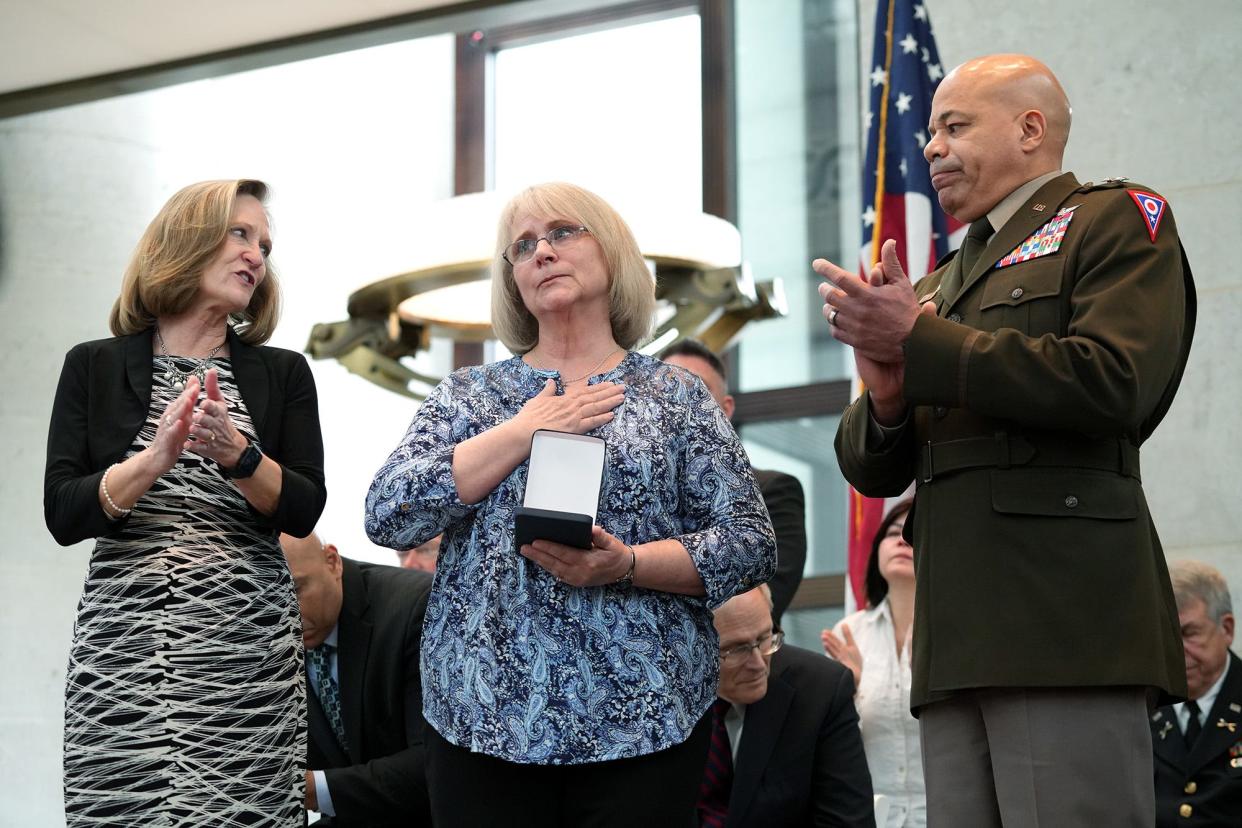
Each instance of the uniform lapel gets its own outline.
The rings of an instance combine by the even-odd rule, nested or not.
[[[1152,735],[1153,749],[1156,757],[1177,768],[1184,770],[1187,756],[1184,738],[1173,706],[1159,707],[1152,717]]]
[[[952,309],[995,264],[1001,258],[1012,251],[1028,237],[1054,217],[1060,206],[1080,185],[1072,173],[1066,173],[1047,182],[1034,193],[1005,224],[995,232],[969,273],[962,273],[961,288],[945,311]],[[956,258],[952,266],[960,267],[960,256]],[[1037,204],[1043,208],[1036,210]]]
[[[266,374],[262,359],[258,356],[257,349],[244,343],[236,334],[230,324],[227,334],[233,373],[240,393],[252,420],[256,435],[263,435],[266,431],[266,419],[269,399]]]
[[[1204,723],[1203,729],[1186,761],[1187,774],[1194,774],[1217,756],[1242,739],[1242,715],[1230,709],[1230,704],[1242,706],[1242,668],[1237,657],[1230,653],[1227,669],[1228,674]],[[1227,725],[1234,725],[1232,731]]]
[[[354,763],[361,763],[363,754],[363,687],[373,626],[369,618],[369,605],[361,572],[353,562],[345,560],[343,575],[343,602],[338,627],[338,676],[343,724],[350,754]]]
[[[745,819],[776,746],[795,694],[796,690],[774,671],[769,678],[767,694],[760,701],[747,706],[742,733],[735,761],[734,783],[730,798],[728,825],[740,824]],[[779,650],[774,656],[774,660],[780,656]]]

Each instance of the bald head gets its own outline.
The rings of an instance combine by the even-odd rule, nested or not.
[[[714,624],[717,631],[722,655],[718,693],[719,697],[738,704],[750,704],[759,700],[766,694],[772,654],[762,654],[760,645],[770,644],[774,630],[770,589],[764,584],[733,597],[714,611]],[[723,654],[740,649],[746,652],[726,658]]]
[[[1066,94],[1054,74],[1044,63],[1026,55],[1000,54],[975,58],[953,69],[942,81],[935,94],[929,126],[932,137],[923,152],[931,165],[932,181],[945,211],[967,223],[981,217],[1012,191],[1033,178],[1060,169],[1070,128],[1071,110]]]
[[[1040,111],[1046,122],[1046,136],[1042,149],[1056,151],[1056,162],[1059,167],[1070,130],[1072,111],[1067,95],[1053,72],[1042,62],[1032,57],[1018,54],[998,54],[976,58],[962,64],[951,71],[944,81],[977,84],[982,94],[994,96],[1015,116],[1030,110]]]
[[[296,590],[302,617],[304,647],[308,649],[320,646],[336,626],[343,601],[343,565],[337,549],[333,544],[325,544],[313,533],[304,539],[281,533],[280,540]]]
[[[286,534],[280,534],[280,543],[287,560],[291,565],[295,563],[318,565],[323,559],[324,544],[318,534],[313,532],[305,538],[299,538]]]

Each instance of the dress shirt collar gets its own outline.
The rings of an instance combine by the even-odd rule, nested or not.
[[[1213,707],[1231,667],[1232,659],[1227,659],[1225,668],[1217,679],[1200,698],[1195,700],[1200,708],[1200,722],[1204,723]],[[1189,713],[1185,703],[1176,703],[1174,709],[1184,733],[1189,721]]]
[[[736,760],[739,745],[747,709],[747,705],[731,702],[731,706],[725,716],[725,725],[729,737],[732,756]]]
[[[332,629],[328,635],[321,644],[320,646],[328,645],[334,648],[337,647],[339,631],[339,621]]]
[[[1055,170],[1032,179],[1015,190],[1003,199],[986,214],[988,220],[993,230],[993,234],[1005,225],[1025,202],[1041,187],[1049,181],[1063,174],[1061,170]]]

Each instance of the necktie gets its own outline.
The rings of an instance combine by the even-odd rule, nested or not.
[[[717,699],[712,706],[712,731],[706,766],[699,793],[698,811],[701,828],[721,828],[726,821],[733,778],[732,750],[724,719],[731,707],[731,703],[723,699]]]
[[[308,667],[312,670],[316,680],[317,689],[316,694],[341,747],[348,751],[341,714],[339,688],[331,669],[331,656],[337,651],[335,646],[325,643],[307,652]]]
[[[1192,750],[1196,741],[1202,730],[1202,725],[1200,719],[1200,709],[1196,701],[1188,700],[1185,706],[1189,714],[1189,719],[1184,736],[1185,743],[1188,751]]]
[[[951,265],[946,272],[941,284],[941,293],[947,303],[954,301],[965,280],[969,275],[985,247],[993,229],[987,219],[983,217],[971,224],[959,250],[957,257],[960,267]]]

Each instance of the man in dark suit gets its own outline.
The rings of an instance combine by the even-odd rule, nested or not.
[[[719,697],[713,708],[713,735],[697,808],[702,828],[779,828],[783,826],[835,826],[857,828],[874,825],[872,786],[853,700],[854,684],[851,671],[824,656],[782,643],[782,634],[772,626],[770,594],[765,584],[729,600],[716,610],[714,621],[720,639],[721,657]]]
[[[777,572],[768,584],[771,590],[774,622],[778,627],[801,582],[805,565],[807,544],[805,518],[805,499],[803,489],[798,479],[781,471],[754,469],[755,478],[769,513],[777,543]],[[724,366],[719,357],[698,340],[687,338],[674,343],[661,353],[660,360],[681,367],[698,376],[727,417],[731,420],[734,410],[734,398],[729,392]]]
[[[1157,828],[1180,826],[1224,826],[1242,823],[1242,661],[1231,652],[1235,623],[1228,586],[1219,572],[1211,566],[1193,561],[1174,562],[1170,571],[1182,631],[1188,687],[1188,702],[1160,707],[1150,718],[1155,761]]]
[[[323,544],[314,533],[303,539],[280,536],[300,603],[308,677],[308,731],[307,809],[321,812],[327,820],[316,824],[341,828],[431,825],[424,772],[423,733],[419,647],[431,576],[424,572],[356,562],[341,557],[333,544]]]
[[[851,346],[867,391],[843,414],[836,438],[837,459],[847,479],[866,496],[896,496],[917,480],[915,505],[906,524],[917,556],[911,702],[920,717],[930,824],[984,826],[1043,824],[1151,825],[1154,821],[1147,714],[1149,693],[1180,698],[1186,690],[1177,615],[1163,555],[1140,482],[1139,447],[1163,419],[1180,383],[1194,328],[1196,294],[1167,200],[1147,188],[1119,179],[1084,185],[1060,170],[1070,125],[1070,102],[1050,69],[1023,55],[996,55],[969,61],[948,74],[935,92],[924,152],[941,207],[970,227],[961,250],[912,289],[889,238],[866,278],[817,259],[824,309],[833,337]]]

